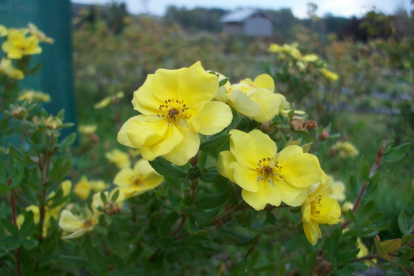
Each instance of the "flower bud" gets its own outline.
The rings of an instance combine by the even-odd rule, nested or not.
[[[305,121],[305,119],[299,116],[295,115],[294,115],[292,119],[289,123],[292,129],[292,130],[296,131],[297,130],[301,130],[303,129],[303,125]]]
[[[319,139],[322,140],[327,140],[325,139],[329,138],[330,135],[328,131],[327,130],[323,130],[323,131],[320,136]]]
[[[47,128],[54,130],[61,128],[63,124],[61,120],[56,117],[52,117],[52,116],[47,119],[46,124]]]
[[[112,215],[120,212],[120,210],[121,210],[116,202],[106,201],[104,204],[103,210],[105,214],[110,215]]]
[[[14,110],[12,112],[12,116],[17,119],[20,120],[21,120],[26,116],[27,112],[28,111],[24,108],[19,106],[16,106]]]

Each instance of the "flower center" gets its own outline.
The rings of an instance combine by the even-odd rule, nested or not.
[[[136,175],[130,177],[129,181],[130,185],[135,186],[140,186],[142,185],[142,181],[141,176],[140,178],[138,174],[134,174]]]
[[[312,215],[317,217],[320,213],[319,208],[323,208],[322,207],[321,201],[322,197],[321,195],[318,195],[315,199],[311,201],[311,213]]]
[[[158,117],[163,118],[169,122],[175,124],[175,125],[179,124],[179,121],[183,119],[187,119],[191,117],[191,115],[187,113],[186,112],[186,105],[185,105],[183,100],[176,100],[172,98],[171,99],[165,100],[165,104],[159,106],[160,114],[157,114]]]
[[[94,225],[93,219],[91,218],[86,220],[85,220],[83,224],[82,228],[87,229]]]
[[[282,166],[278,166],[278,162],[276,158],[271,158],[267,157],[269,158],[263,158],[258,162],[256,170],[259,174],[258,180],[260,181],[263,180],[268,182],[273,185],[274,181],[279,181],[279,178],[283,178],[280,174],[282,170]]]

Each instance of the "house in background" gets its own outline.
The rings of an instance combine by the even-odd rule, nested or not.
[[[263,12],[257,9],[241,9],[227,14],[222,17],[221,21],[223,24],[223,31],[230,35],[243,35],[257,37],[268,37],[272,36],[273,32],[273,26],[274,20],[268,16]]]

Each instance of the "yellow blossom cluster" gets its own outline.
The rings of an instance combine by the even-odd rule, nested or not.
[[[299,44],[297,43],[289,44],[285,44],[281,46],[273,43],[270,46],[268,50],[269,51],[277,54],[278,59],[283,60],[293,60],[288,64],[292,67],[296,67],[300,70],[304,70],[310,65],[314,66],[318,68],[318,72],[329,81],[337,81],[339,77],[337,74],[327,69],[326,66],[320,59],[317,55],[313,54],[303,55],[298,48]]]
[[[100,109],[106,107],[111,104],[114,100],[120,99],[124,97],[124,93],[123,92],[119,92],[114,95],[110,96],[109,96],[103,99],[94,105],[94,109]]]
[[[97,129],[97,125],[96,124],[92,124],[90,125],[79,125],[78,129],[80,133],[87,135],[95,133]]]
[[[75,186],[73,191],[77,196],[83,200],[84,200],[88,198],[91,191],[95,192],[99,192],[107,189],[110,186],[101,180],[88,180],[86,176],[82,176]]]
[[[114,149],[110,151],[105,153],[105,157],[109,160],[108,161],[114,164],[119,168],[121,169],[127,167],[129,167],[131,163],[130,162],[130,156],[126,153],[118,149]]]
[[[3,74],[10,78],[15,79],[22,79],[24,78],[24,74],[23,71],[20,70],[15,68],[12,63],[12,60],[6,58],[2,58],[1,62],[0,63],[0,75]]]
[[[359,153],[358,149],[351,143],[347,141],[343,142],[342,141],[338,141],[332,148],[331,151],[334,153],[338,153],[341,158],[345,158],[350,157],[352,158],[358,155]]]
[[[38,91],[37,91],[30,89],[28,90],[23,90],[22,94],[19,96],[18,100],[22,101],[26,100],[28,103],[35,102],[42,102],[47,103],[51,101],[51,98],[49,94]]]

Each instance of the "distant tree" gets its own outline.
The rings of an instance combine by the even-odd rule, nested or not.
[[[183,7],[179,8],[175,6],[169,6],[166,13],[164,17],[164,21],[167,25],[173,22],[178,22],[182,28],[188,31],[196,31],[201,30],[218,33],[222,30],[222,25],[220,21],[220,17],[227,13],[228,11],[221,9],[215,8],[209,9],[203,8],[187,9]]]
[[[126,5],[124,2],[112,1],[105,10],[104,13],[104,19],[105,19],[109,29],[113,31],[113,32],[117,34],[121,33],[123,29],[125,26],[124,19],[128,14]]]

